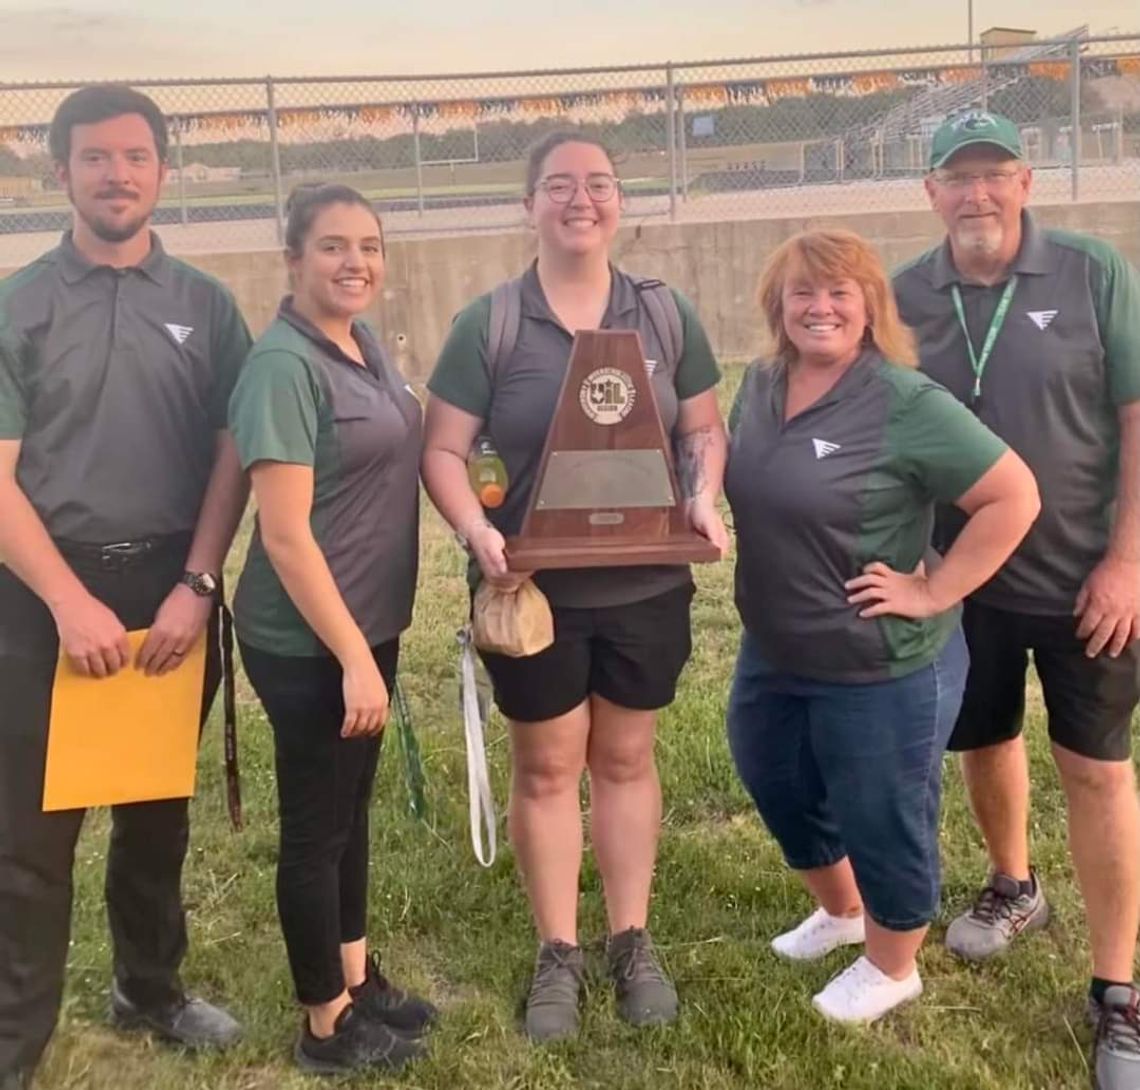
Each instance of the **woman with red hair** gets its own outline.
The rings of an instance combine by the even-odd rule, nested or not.
[[[736,602],[744,627],[728,711],[729,741],[739,773],[768,827],[819,906],[806,920],[771,943],[779,955],[804,960],[818,958],[841,945],[866,943],[866,952],[814,997],[814,1007],[834,1021],[869,1022],[922,991],[915,958],[939,902],[937,835],[942,754],[961,702],[968,662],[957,603],[995,573],[1028,529],[1040,508],[1035,483],[1026,465],[949,393],[917,371],[913,336],[900,320],[886,275],[872,246],[848,231],[820,231],[795,236],[771,255],[758,291],[770,342],[766,360],[748,370],[735,404],[726,488],[737,531]],[[967,526],[941,562],[927,554],[935,503],[956,504],[968,517]]]

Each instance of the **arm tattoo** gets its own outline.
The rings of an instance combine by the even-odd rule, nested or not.
[[[683,498],[687,500],[696,497],[705,487],[707,477],[705,470],[705,456],[712,443],[715,429],[710,426],[705,426],[683,435],[678,440],[676,445],[678,478]]]

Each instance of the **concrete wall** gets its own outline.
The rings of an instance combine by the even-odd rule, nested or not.
[[[687,294],[696,303],[717,353],[724,359],[750,358],[756,351],[758,314],[752,297],[765,258],[786,236],[809,227],[842,225],[857,231],[877,244],[889,268],[935,244],[942,235],[940,221],[927,212],[899,212],[813,218],[624,227],[615,245],[615,261],[629,271],[660,277]],[[471,298],[520,271],[533,255],[533,239],[526,233],[394,241],[389,245],[386,287],[372,317],[405,374],[414,379],[427,377],[454,314]],[[256,334],[271,320],[286,281],[281,257],[272,251],[238,254],[210,254],[187,259],[228,283]],[[1106,202],[1040,207],[1035,214],[1043,224],[1096,234],[1117,246],[1140,267],[1140,202]]]

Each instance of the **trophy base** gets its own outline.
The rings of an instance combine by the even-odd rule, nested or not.
[[[508,538],[506,542],[506,557],[509,570],[524,572],[553,569],[588,568],[705,563],[720,560],[719,550],[709,540],[693,531],[654,541],[611,537],[593,540],[578,538]]]

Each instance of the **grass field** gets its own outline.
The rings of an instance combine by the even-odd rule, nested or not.
[[[521,196],[525,167],[523,158],[514,161],[422,165],[419,181],[425,198],[501,195]],[[327,168],[289,174],[283,180],[283,194],[301,181],[316,180],[344,182],[376,201],[411,199],[417,196],[417,174],[413,167],[359,170],[351,164],[330,163]],[[799,162],[799,142],[748,144],[689,149],[686,154],[686,169],[691,179],[703,172],[762,160],[772,169],[793,169]],[[186,183],[185,192],[187,207],[262,204],[273,199],[273,184],[269,173],[233,181]],[[618,169],[625,189],[630,193],[667,184],[670,169],[664,151],[622,155]],[[17,205],[0,209],[0,215],[16,212],[56,212],[69,210],[64,193],[55,189],[21,198]],[[172,181],[163,188],[162,205],[178,206],[179,186]],[[193,162],[193,154],[187,153],[187,163]]]
[[[1088,1031],[1082,1019],[1088,955],[1080,905],[1066,851],[1063,802],[1043,736],[1040,701],[1031,701],[1034,857],[1056,911],[1053,925],[996,964],[974,969],[957,964],[940,946],[946,920],[936,926],[920,961],[927,994],[868,1031],[825,1025],[809,1007],[811,994],[854,956],[847,951],[803,969],[776,960],[768,938],[810,908],[737,783],[722,732],[726,692],[737,636],[729,563],[698,571],[694,649],[676,704],[662,716],[658,751],[667,805],[651,922],[683,999],[683,1015],[675,1028],[638,1033],[617,1021],[596,953],[604,928],[598,875],[588,857],[582,876],[581,935],[592,946],[594,971],[578,1042],[530,1048],[519,1033],[519,1012],[535,950],[530,922],[507,846],[490,872],[477,867],[469,846],[462,728],[458,711],[456,633],[465,599],[458,551],[434,514],[425,518],[421,582],[415,623],[404,643],[402,680],[418,725],[429,783],[430,828],[410,818],[394,736],[382,762],[373,816],[371,937],[393,977],[429,994],[445,1011],[428,1058],[395,1081],[411,1090],[626,1088],[630,1090],[1074,1090],[1087,1086]],[[287,1090],[312,1084],[291,1070],[289,1052],[298,1024],[273,902],[276,824],[268,727],[246,687],[240,710],[247,832],[233,835],[225,817],[219,730],[211,730],[204,752],[185,887],[192,939],[184,976],[195,991],[225,1000],[246,1023],[246,1041],[225,1057],[193,1059],[141,1039],[122,1039],[104,1027],[109,958],[102,894],[107,815],[92,814],[77,853],[74,937],[62,1024],[37,1083],[49,1088]],[[946,916],[969,899],[986,866],[956,769],[948,758],[942,831]],[[502,722],[494,720],[488,740],[497,801],[505,805],[507,757]]]

